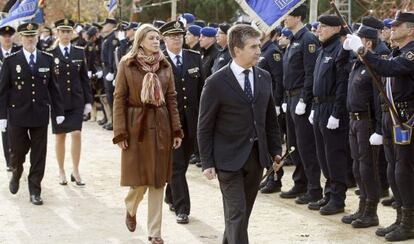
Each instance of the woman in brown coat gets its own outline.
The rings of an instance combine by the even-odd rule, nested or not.
[[[172,69],[160,50],[159,31],[151,25],[145,23],[136,32],[132,49],[119,63],[115,85],[113,115],[114,136],[113,143],[118,145],[122,150],[121,167],[121,186],[129,186],[130,190],[125,200],[127,210],[126,217],[127,228],[132,232],[136,227],[136,214],[138,206],[146,191],[148,190],[148,229],[149,239],[154,243],[162,243],[161,234],[162,207],[164,186],[170,179],[172,171],[172,149],[180,146],[183,135],[179,118]]]

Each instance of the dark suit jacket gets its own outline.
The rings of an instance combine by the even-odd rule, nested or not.
[[[164,50],[164,55],[170,63],[173,69],[176,93],[177,92],[177,104],[181,122],[184,132],[184,140],[189,138],[193,139],[196,137],[199,106],[199,102],[202,88],[204,84],[202,76],[201,56],[198,52],[191,50],[183,49],[182,53],[183,57],[182,58],[183,70],[182,74],[179,74],[174,63],[169,56],[166,50]]]
[[[54,57],[54,70],[61,92],[64,104],[64,110],[70,110],[84,107],[86,103],[92,103],[92,93],[89,79],[87,75],[87,71],[86,60],[83,48],[78,47],[71,45],[69,53],[69,58],[66,59],[58,44],[51,52]]]
[[[61,94],[53,70],[53,58],[50,54],[37,50],[37,57],[33,74],[22,50],[6,58],[0,73],[0,119],[8,119],[8,123],[12,126],[19,127],[43,127],[48,125],[49,119],[49,107],[51,106],[52,112],[57,116],[64,116]]]
[[[281,145],[279,125],[278,125],[272,91],[272,79],[268,72],[254,66],[254,99],[251,104],[248,99],[243,90],[240,86],[228,64],[216,73],[211,75],[206,81],[201,96],[198,129],[198,136],[199,148],[203,169],[214,167],[220,170],[232,171],[236,171],[243,167],[251,152],[254,142],[254,129],[258,138],[259,154],[259,159],[262,166],[267,167],[271,165],[271,156],[280,155],[281,151]]]
[[[13,44],[11,51],[10,55],[11,54],[20,50],[21,48],[21,46],[18,46]],[[0,49],[0,61],[4,62],[4,58],[5,58],[3,55],[3,53]],[[1,44],[0,46],[1,48]]]

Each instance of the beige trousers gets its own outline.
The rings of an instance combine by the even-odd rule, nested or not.
[[[126,208],[131,216],[135,216],[137,212],[138,205],[142,200],[145,193],[148,189],[148,212],[147,223],[148,233],[149,237],[161,237],[162,213],[163,201],[164,187],[159,188],[155,188],[151,186],[138,186],[134,187],[131,187],[125,200]]]

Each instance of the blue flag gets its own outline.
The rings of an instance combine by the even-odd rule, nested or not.
[[[266,33],[268,33],[281,23],[286,15],[293,11],[296,7],[302,4],[306,0],[235,0],[247,14],[254,20],[258,27]]]
[[[0,23],[0,27],[2,27],[6,25],[12,25],[10,26],[16,25],[19,21],[23,21],[34,17],[38,9],[38,0],[23,0],[19,5],[16,1],[17,7],[15,4],[11,9],[6,17],[2,19]]]
[[[107,10],[110,15],[117,7],[117,2],[119,1],[115,0],[109,0],[109,2],[107,6]]]

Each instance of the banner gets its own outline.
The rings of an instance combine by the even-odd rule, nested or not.
[[[117,7],[117,2],[119,1],[115,0],[110,0],[108,4],[107,5],[107,10],[109,14],[110,15]]]
[[[0,23],[0,27],[1,27],[7,24],[11,26],[16,25],[19,21],[23,21],[34,17],[38,9],[38,0],[24,0],[17,6],[13,6],[11,10],[6,17],[2,19]],[[18,3],[17,1],[16,4]]]
[[[298,6],[302,4],[306,0],[235,0],[245,12],[254,20],[256,24],[260,29],[266,33],[269,33],[277,26],[283,21],[284,17],[294,10]]]

